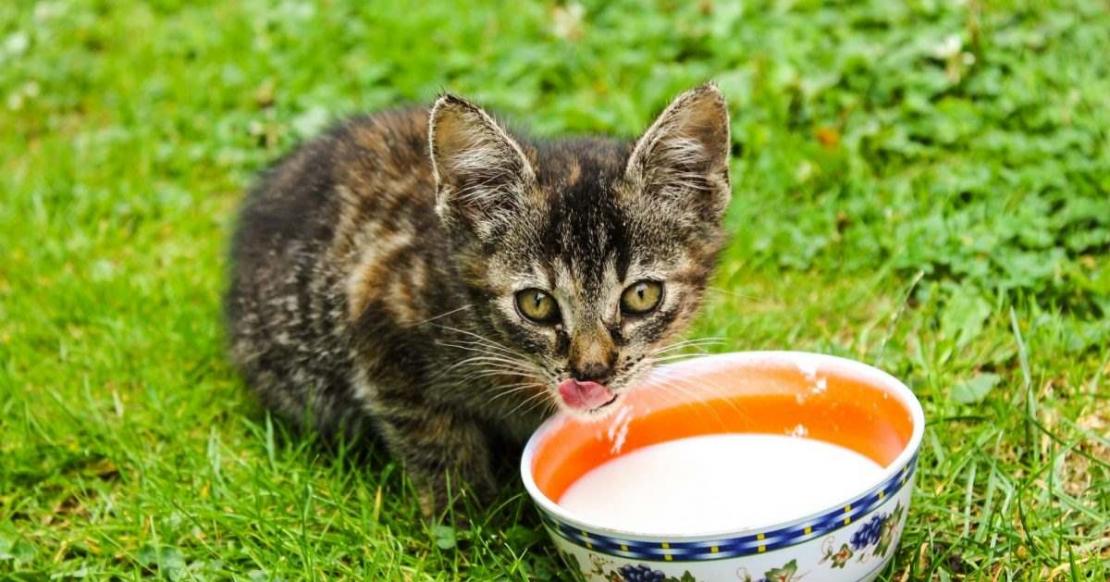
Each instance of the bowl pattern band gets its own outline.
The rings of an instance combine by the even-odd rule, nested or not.
[[[761,553],[791,546],[834,532],[866,516],[907,485],[912,479],[916,467],[917,457],[916,453],[901,470],[869,492],[837,509],[818,516],[806,522],[760,533],[714,540],[666,542],[662,541],[641,541],[617,538],[594,532],[563,522],[545,511],[540,512],[547,530],[575,545],[617,557],[658,561],[702,561],[732,558]]]

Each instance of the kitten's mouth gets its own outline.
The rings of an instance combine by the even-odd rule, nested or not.
[[[590,381],[582,382],[572,379],[566,379],[558,385],[558,392],[564,404],[576,412],[583,413],[591,413],[611,405],[618,399],[618,395],[613,392],[605,385]]]

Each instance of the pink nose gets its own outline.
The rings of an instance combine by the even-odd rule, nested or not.
[[[569,407],[579,410],[589,410],[594,409],[611,401],[614,397],[613,393],[604,385],[592,381],[580,382],[569,378],[559,384],[558,389],[560,396]]]

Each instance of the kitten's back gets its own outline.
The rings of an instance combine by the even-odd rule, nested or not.
[[[429,308],[420,291],[430,271],[440,268],[433,260],[440,248],[439,223],[434,211],[434,181],[427,145],[427,108],[412,108],[387,111],[350,120],[294,150],[265,172],[248,196],[240,214],[231,252],[231,282],[225,303],[233,359],[268,405],[291,417],[322,427],[335,427],[340,421],[357,422],[349,392],[353,323],[372,302],[389,304],[378,317],[385,333],[392,323],[387,310],[415,320]]]

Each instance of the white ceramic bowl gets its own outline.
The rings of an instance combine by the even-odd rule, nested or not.
[[[614,447],[610,420],[588,423],[561,415],[545,422],[527,442],[520,469],[527,490],[539,508],[545,527],[569,567],[591,580],[711,581],[871,580],[878,575],[894,553],[908,514],[915,466],[925,422],[920,404],[905,384],[877,368],[842,358],[802,352],[744,352],[696,358],[660,368],[624,399],[632,414],[625,416],[621,447]],[[639,532],[598,526],[565,510],[555,502],[581,475],[609,460],[645,446],[685,437],[723,433],[796,434],[798,425],[805,426],[807,437],[846,447],[867,456],[883,467],[882,475],[856,493],[820,511],[762,527],[703,532],[698,534],[648,535]],[[678,381],[685,387],[697,385],[699,390],[668,390],[668,384]],[[705,405],[713,407],[716,414],[705,414]],[[818,477],[812,487],[822,487]]]

